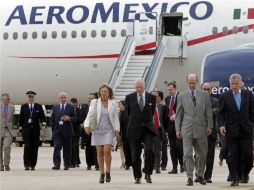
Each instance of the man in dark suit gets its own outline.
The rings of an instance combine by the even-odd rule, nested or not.
[[[141,79],[135,80],[135,86],[136,92],[127,95],[125,100],[126,106],[126,111],[129,117],[129,120],[127,132],[127,137],[129,140],[131,149],[132,157],[132,164],[135,181],[136,184],[140,184],[142,175],[141,168],[141,162],[142,142],[144,143],[145,161],[143,172],[145,173],[145,178],[147,183],[152,183],[151,176],[153,171],[154,161],[153,142],[153,138],[157,133],[156,129],[154,128],[153,117],[155,111],[156,103],[156,97],[149,93],[145,92],[145,82]]]
[[[78,102],[76,98],[72,98],[70,101],[71,105],[75,108],[74,109],[76,115],[76,119],[72,122],[73,128],[73,135],[74,133],[72,140],[72,156],[71,167],[76,168],[74,167],[79,167],[80,162],[79,151],[79,145],[80,135],[80,131],[81,125],[80,127],[81,122],[80,117],[80,110],[78,106]]]
[[[244,183],[248,183],[249,179],[249,172],[251,171],[253,163],[253,137],[254,115],[254,98],[251,92],[240,87],[242,78],[240,74],[232,74],[229,79],[231,89],[220,96],[219,108],[218,123],[220,127],[220,133],[226,137],[226,146],[228,151],[227,156],[227,161],[232,181],[230,186],[238,186],[240,177],[238,174],[238,170],[239,162],[241,162],[242,177],[240,182]]]
[[[51,168],[54,170],[58,170],[60,169],[61,161],[61,149],[63,148],[64,170],[69,170],[71,164],[72,145],[73,129],[72,121],[76,121],[76,117],[74,107],[70,104],[66,102],[67,98],[67,94],[64,92],[60,92],[59,97],[60,103],[54,106],[52,110],[51,123],[53,135],[54,143],[54,147],[53,160],[54,166]]]
[[[89,170],[91,170],[91,168],[94,164],[96,170],[99,170],[99,167],[97,159],[97,155],[96,148],[95,146],[91,146],[91,132],[89,135],[85,133],[85,132],[82,126],[82,130],[81,132],[83,137],[82,137],[84,141],[86,161],[87,167],[86,169]],[[89,110],[89,106],[91,101],[92,100],[96,98],[97,98],[95,94],[94,93],[90,93],[88,97],[88,104],[83,105],[81,109],[80,114],[81,123],[83,124],[87,116]]]
[[[202,90],[203,90],[207,91],[210,96],[211,103],[212,107],[213,115],[213,127],[212,134],[207,137],[208,145],[208,150],[206,160],[206,169],[204,174],[204,178],[207,184],[208,183],[212,183],[212,179],[211,181],[212,176],[214,161],[215,151],[217,136],[217,117],[219,106],[219,102],[217,98],[211,97],[211,87],[209,83],[205,83],[201,86]]]
[[[177,87],[175,83],[173,82],[168,84],[168,91],[169,95],[165,100],[166,105],[165,120],[165,124],[168,134],[169,141],[170,145],[170,152],[172,163],[173,169],[167,173],[172,174],[177,174],[178,172],[177,167],[178,169],[178,161],[180,165],[180,171],[181,173],[185,171],[183,164],[183,146],[182,139],[178,139],[176,136],[175,123],[175,117],[177,101],[177,98],[179,94],[177,91]]]
[[[19,125],[22,130],[22,136],[24,143],[24,164],[25,170],[35,170],[35,169],[37,162],[38,153],[38,149],[40,142],[40,124],[42,123],[43,126],[46,126],[45,120],[46,121],[45,115],[43,109],[41,105],[34,102],[34,98],[36,94],[36,93],[32,91],[28,91],[26,94],[28,98],[28,103],[22,105],[21,107]]]
[[[153,91],[150,93],[156,97],[156,107],[153,118],[154,118],[154,124],[155,128],[157,131],[158,135],[154,137],[154,167],[157,174],[160,173],[161,173],[160,168],[161,153],[162,147],[162,141],[166,139],[166,135],[163,123],[164,123],[165,109],[165,105],[161,104],[160,97],[158,91]]]

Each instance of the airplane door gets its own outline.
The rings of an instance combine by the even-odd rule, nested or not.
[[[136,44],[136,54],[152,54],[154,53],[156,49],[157,35],[157,13],[138,13],[135,15],[134,26],[134,37]]]

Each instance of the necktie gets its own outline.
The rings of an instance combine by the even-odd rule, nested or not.
[[[144,102],[143,97],[142,95],[139,95],[140,99],[139,97],[139,106],[141,111],[143,111],[144,106]]]
[[[154,125],[157,130],[159,127],[159,117],[158,112],[156,107],[154,114],[153,119],[154,117]]]
[[[33,110],[33,105],[31,103],[30,107],[30,111],[32,114]]]
[[[195,106],[196,106],[196,102],[195,91],[193,89],[191,92],[192,99]]]
[[[237,93],[234,93],[234,97],[238,108],[239,111],[240,109],[241,101],[241,97],[239,92],[235,92]]]
[[[64,104],[62,104],[61,113],[62,117],[64,114]]]
[[[168,117],[171,117],[173,115],[175,102],[174,100],[174,96],[172,96],[171,99],[169,109],[169,113]]]
[[[7,118],[8,109],[8,105],[4,105],[4,118]]]

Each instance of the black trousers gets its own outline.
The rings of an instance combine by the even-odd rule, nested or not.
[[[214,164],[215,149],[216,143],[216,139],[214,139],[209,136],[207,140],[208,140],[208,150],[206,158],[206,169],[204,174],[204,178],[207,179],[211,179],[212,177],[213,168]]]
[[[227,158],[227,159],[229,170],[232,180],[238,180],[242,177],[240,176],[239,175],[239,168],[240,166],[241,170],[242,175],[249,175],[253,165],[253,137],[249,137],[243,138],[240,137],[234,138],[226,136],[226,146],[228,151]]]
[[[86,135],[84,141],[85,139],[85,148],[86,162],[88,167],[90,167],[94,165],[99,168],[98,162],[97,159],[97,155],[96,148],[95,146],[91,146],[91,133],[90,135]]]
[[[74,166],[78,165],[82,162],[80,162],[79,151],[79,138],[80,140],[79,136],[73,136],[72,141],[72,160],[71,165]]]
[[[178,139],[176,136],[175,125],[170,123],[169,123],[167,127],[168,132],[168,136],[170,145],[170,152],[173,168],[174,169],[176,170],[178,166],[178,161],[181,166],[183,165],[183,144],[182,139]]]
[[[144,145],[144,157],[145,155],[144,162],[144,171],[143,171],[145,174],[152,175],[154,163],[153,141],[153,136],[152,132],[148,131],[142,131],[142,132],[141,136],[137,139],[129,139],[130,146],[131,150],[132,158],[132,165],[134,177],[135,179],[143,177],[142,176],[141,168],[142,162],[141,158],[142,148],[142,142]]]
[[[162,141],[162,147],[161,162],[161,166],[162,168],[166,168],[167,167],[168,159],[168,154],[167,149],[168,139],[167,138],[163,140]]]
[[[153,146],[154,150],[154,168],[160,168],[161,155],[162,145],[162,132],[160,127],[158,130],[158,134],[160,135],[154,137],[154,148]]]
[[[123,147],[125,158],[125,165],[128,167],[132,166],[132,158],[130,146],[129,141],[127,139],[123,139]]]
[[[24,153],[23,157],[24,161],[24,166],[27,167],[35,167],[37,163],[38,153],[38,149],[40,141],[39,137],[35,137],[32,135],[28,135],[30,136],[25,136],[23,137],[24,143]]]
[[[61,134],[54,134],[54,145],[53,162],[55,167],[60,167],[61,165],[61,151],[63,147],[63,153],[64,167],[70,167],[71,163],[72,153],[72,136],[66,137]]]

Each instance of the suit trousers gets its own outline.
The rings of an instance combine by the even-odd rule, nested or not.
[[[238,180],[242,177],[240,176],[239,175],[239,167],[240,165],[242,175],[249,175],[253,165],[253,137],[239,137],[235,138],[226,136],[226,144],[228,152],[227,157],[227,161],[229,169],[229,170],[232,180]]]
[[[5,128],[4,131],[3,135],[0,140],[0,165],[9,165],[10,163],[11,156],[10,155],[11,151],[12,137],[12,136],[8,128]]]
[[[24,157],[23,155],[24,161],[24,166],[27,167],[35,167],[37,163],[38,154],[38,150],[40,142],[39,136],[36,137],[31,134],[27,136],[23,136],[24,146]]]
[[[64,136],[60,133],[56,133],[58,134],[54,134],[54,145],[53,162],[55,167],[60,167],[61,165],[61,151],[63,147],[63,153],[64,167],[70,167],[71,163],[72,149],[72,138],[71,136],[67,137]]]
[[[130,146],[129,141],[127,139],[123,139],[123,147],[125,158],[125,165],[128,167],[132,166],[132,158]]]
[[[81,162],[80,163],[79,150],[79,140],[80,140],[79,136],[73,136],[72,141],[72,158],[71,165],[75,167],[75,166],[80,164]]]
[[[162,141],[162,149],[161,162],[161,166],[162,168],[166,168],[167,167],[168,159],[167,144],[168,146],[168,139],[167,138],[163,140]]]
[[[205,179],[211,179],[212,177],[213,168],[214,164],[215,151],[216,143],[216,139],[214,139],[209,136],[207,140],[208,140],[208,150],[206,160],[206,168],[204,176]]]
[[[89,135],[85,134],[85,148],[86,162],[88,167],[90,167],[94,165],[99,168],[98,162],[97,159],[97,155],[96,148],[95,146],[91,146],[91,134]]]
[[[183,138],[183,142],[184,160],[184,167],[185,165],[186,173],[188,178],[193,179],[193,176],[194,166],[196,170],[196,176],[201,177],[203,177],[206,164],[206,158],[208,147],[207,141],[207,137],[203,137],[205,138],[200,138],[196,139],[192,138]],[[194,148],[195,155],[195,159],[194,161],[193,154],[193,146]]]
[[[159,135],[154,137],[154,168],[160,168],[161,153],[162,147],[162,133],[160,128],[159,127],[158,132]]]
[[[144,157],[145,155],[144,162],[144,171],[143,171],[145,174],[152,175],[154,163],[153,141],[153,135],[151,131],[147,130],[142,130],[141,135],[138,139],[129,139],[130,146],[131,150],[132,158],[132,165],[134,177],[135,179],[143,177],[142,176],[141,168],[142,162],[141,158],[142,148],[142,141],[144,144]]]

